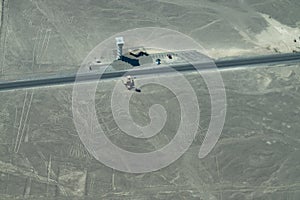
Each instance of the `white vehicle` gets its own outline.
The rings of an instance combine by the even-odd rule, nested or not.
[[[132,76],[127,76],[125,80],[123,82],[127,89],[130,90],[135,88],[135,85],[134,78],[130,77]]]

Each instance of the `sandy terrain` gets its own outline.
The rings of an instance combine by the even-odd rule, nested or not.
[[[171,165],[156,172],[141,174],[122,173],[106,166],[92,157],[81,141],[75,128],[72,112],[72,85],[59,86],[0,92],[0,200],[19,199],[37,199],[41,200],[58,199],[166,199],[253,200],[298,200],[300,196],[299,108],[300,65],[280,65],[276,66],[263,66],[222,71],[227,97],[227,115],[225,125],[220,139],[211,153],[202,160],[197,157],[210,120],[210,99],[204,80],[194,74],[185,74],[187,79],[192,85],[199,100],[201,115],[197,136],[188,151],[179,159]],[[188,35],[201,44],[209,55],[215,58],[242,55],[298,51],[300,42],[300,0],[264,1],[246,0],[121,0],[5,0],[0,39],[0,81],[39,77],[55,74],[64,74],[75,73],[86,56],[97,44],[116,33],[139,27],[160,27],[173,29]],[[125,134],[116,126],[110,106],[111,91],[118,80],[101,81],[96,94],[96,110],[99,123],[104,127],[106,136],[115,144],[126,150],[136,152],[149,152],[164,146],[173,138],[181,118],[179,110],[179,104],[173,93],[167,89],[154,84],[143,87],[141,93],[135,93],[130,101],[130,111],[137,124],[144,125],[150,122],[148,112],[152,104],[161,103],[170,117],[161,133],[149,139],[136,139]],[[124,90],[124,97],[130,91]],[[139,76],[135,81],[138,86]]]
[[[209,112],[209,97],[203,80],[194,74],[186,76],[193,86],[200,101],[201,112],[200,129],[192,146],[181,158],[167,168],[148,174],[127,174],[110,169],[91,157],[79,139],[73,123],[71,107],[72,86],[64,86],[6,92],[1,98],[0,139],[0,199],[7,199],[27,197],[42,199],[83,199],[98,199],[99,197],[109,199],[200,199],[282,199],[299,199],[299,136],[298,132],[299,128],[298,118],[300,107],[298,107],[300,74],[299,66],[277,66],[279,67],[242,69],[222,72],[227,93],[228,111],[222,136],[214,150],[204,159],[199,159],[197,155],[210,118]],[[99,122],[105,127],[107,136],[117,145],[129,151],[140,152],[148,152],[163,146],[168,143],[173,136],[178,122],[177,102],[172,93],[165,88],[151,85],[142,88],[142,93],[134,95],[131,101],[131,111],[137,123],[142,125],[148,122],[148,109],[154,103],[161,103],[172,118],[167,122],[162,134],[149,139],[137,140],[117,130],[109,105],[112,88],[116,81],[104,81],[98,89],[96,97],[96,105]]]
[[[295,0],[289,0],[276,2],[269,0],[263,3],[244,0],[222,1],[211,1],[205,0],[169,1],[165,0],[149,1],[126,0],[121,2],[116,0],[110,1],[105,0],[99,1],[92,0],[83,2],[78,0],[68,1],[55,0],[50,2],[43,0],[24,1],[15,4],[15,0],[6,1],[7,7],[4,11],[3,18],[4,28],[1,37],[1,75],[0,80],[14,79],[33,76],[43,76],[51,74],[74,73],[87,54],[99,43],[113,34],[130,29],[144,27],[160,27],[174,29],[190,36],[204,47],[209,55],[215,58],[221,57],[254,54],[297,51],[299,46],[299,14],[298,10],[299,2]]]

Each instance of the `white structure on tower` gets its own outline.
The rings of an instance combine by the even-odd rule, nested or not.
[[[116,44],[118,49],[117,50],[117,60],[120,60],[122,57],[123,51],[124,41],[123,37],[119,37],[115,38],[116,40]]]

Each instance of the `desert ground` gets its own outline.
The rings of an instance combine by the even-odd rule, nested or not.
[[[299,66],[278,66],[269,68],[261,67],[246,69],[230,70],[222,72],[227,94],[228,111],[222,135],[213,151],[205,159],[199,159],[197,155],[210,118],[209,97],[206,87],[202,79],[192,74],[185,75],[195,89],[201,108],[201,118],[196,139],[188,151],[178,160],[169,166],[156,172],[141,174],[130,174],[116,171],[95,160],[86,150],[79,138],[72,119],[72,86],[61,86],[5,92],[1,99],[1,134],[0,189],[1,199],[9,199],[21,197],[27,197],[31,199],[97,199],[101,198],[114,199],[299,199],[299,128],[298,117],[300,110],[298,105],[300,74]],[[153,102],[162,104],[173,116],[159,135],[149,139],[141,140],[133,139],[118,130],[109,109],[111,90],[117,80],[103,81],[96,94],[97,115],[101,124],[105,128],[107,136],[118,146],[133,152],[147,152],[163,146],[174,136],[178,121],[177,101],[167,89],[154,85],[144,86],[141,93],[134,94],[131,100],[131,112],[139,124],[145,124],[149,119],[147,115],[149,107]]]
[[[218,1],[199,0],[173,1],[160,0],[150,1],[127,0],[123,1],[113,0],[88,0],[84,1],[76,0],[55,0],[51,1],[39,0],[27,0],[20,2],[16,0],[3,0],[3,10],[1,22],[1,69],[0,80],[6,80],[44,76],[51,74],[74,73],[88,53],[99,43],[114,34],[131,29],[145,27],[161,27],[176,30],[188,35],[202,45],[208,55],[214,58],[242,55],[298,51],[300,46],[299,14],[298,10],[300,2],[296,0],[273,1],[269,0],[263,2],[246,0]]]
[[[300,64],[287,65],[261,66],[221,71],[227,95],[227,114],[224,128],[220,139],[210,154],[202,160],[197,157],[206,132],[210,118],[210,100],[207,88],[203,79],[192,73],[185,74],[186,79],[191,83],[199,101],[201,112],[199,127],[195,140],[187,152],[175,162],[167,167],[151,173],[135,174],[125,173],[109,168],[94,158],[86,149],[79,137],[73,121],[72,108],[72,85],[67,85],[0,92],[0,199],[6,200],[17,199],[137,199],[189,199],[222,200],[232,199],[241,200],[298,200],[300,196],[300,143],[299,106]],[[82,61],[97,44],[114,34],[130,29],[144,27],[160,27],[173,29],[188,35],[203,46],[210,57],[217,58],[299,51],[300,43],[300,2],[296,0],[267,1],[237,0],[228,1],[222,0],[172,0],[139,1],[135,0],[87,0],[83,1],[77,0],[2,0],[1,8],[0,51],[0,81],[35,78],[53,75],[76,73]],[[180,119],[177,100],[172,92],[165,88],[157,85],[144,86],[141,93],[135,93],[130,101],[130,112],[138,124],[143,125],[149,123],[148,111],[150,106],[157,103],[163,105],[171,118],[167,122],[161,133],[149,139],[137,140],[123,133],[116,126],[109,106],[112,89],[120,79],[102,81],[97,90],[95,102],[99,123],[105,128],[107,137],[115,144],[129,151],[138,152],[149,152],[164,146],[173,138]]]

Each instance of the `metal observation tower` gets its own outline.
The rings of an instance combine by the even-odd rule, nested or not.
[[[122,59],[123,50],[124,42],[124,41],[123,37],[116,37],[115,40],[116,38],[117,52],[117,58],[115,59],[120,60]]]

